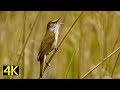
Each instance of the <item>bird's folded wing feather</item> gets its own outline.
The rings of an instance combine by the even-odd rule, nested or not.
[[[43,57],[44,55],[50,51],[48,50],[50,50],[55,39],[55,34],[53,32],[49,31],[47,31],[42,41],[39,51],[38,55],[38,59],[44,58]]]

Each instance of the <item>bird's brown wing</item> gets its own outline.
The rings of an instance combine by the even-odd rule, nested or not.
[[[44,58],[44,55],[48,53],[52,47],[52,45],[55,39],[55,34],[53,32],[49,31],[47,31],[42,41],[39,51],[38,56],[38,60],[40,60]]]

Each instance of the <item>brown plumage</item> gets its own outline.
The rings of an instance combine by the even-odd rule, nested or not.
[[[40,61],[40,76],[42,79],[43,68],[46,57],[46,55],[48,55],[50,51],[53,51],[51,50],[55,47],[53,47],[53,43],[55,39],[55,33],[49,30],[47,30],[45,35],[42,41],[40,49],[38,55],[38,61]]]
[[[60,18],[58,19],[57,19],[53,21],[48,22],[46,32],[44,37],[41,43],[41,44],[38,55],[38,61],[40,61],[40,78],[42,78],[44,63],[45,63],[46,55],[48,55],[56,46],[58,40],[59,30],[60,25],[64,23],[58,23],[58,22]]]

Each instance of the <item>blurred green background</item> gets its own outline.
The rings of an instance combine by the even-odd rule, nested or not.
[[[83,11],[82,15],[73,27],[71,31],[67,36],[60,47],[58,51],[55,55],[52,61],[50,62],[51,66],[47,68],[44,74],[43,78],[50,79],[79,79],[86,73],[91,69],[114,50],[118,48],[120,45],[120,12],[118,11]],[[59,17],[64,18],[64,24],[61,28],[60,30],[59,41],[60,42],[71,26],[79,15],[80,15],[81,11],[38,11],[40,12],[34,11],[1,11],[0,14],[0,79],[12,78],[17,79],[35,79],[39,78],[39,63],[37,60],[37,56],[41,41],[44,35],[46,30],[46,26],[49,21],[52,20],[59,18]],[[120,61],[119,52],[117,52],[104,63],[87,76],[86,78],[90,79],[115,78],[120,78]],[[18,76],[3,76],[2,73],[2,66],[4,65],[19,65],[20,67],[20,75]],[[23,48],[30,32],[31,32],[30,36],[24,49]],[[19,63],[18,60],[21,54],[22,49],[24,50],[21,57]],[[50,55],[47,57],[47,61],[49,59]]]

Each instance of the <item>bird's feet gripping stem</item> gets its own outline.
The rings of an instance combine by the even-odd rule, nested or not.
[[[47,66],[51,67],[51,65],[46,62],[45,62]]]
[[[55,51],[58,52],[58,48],[55,48]]]

